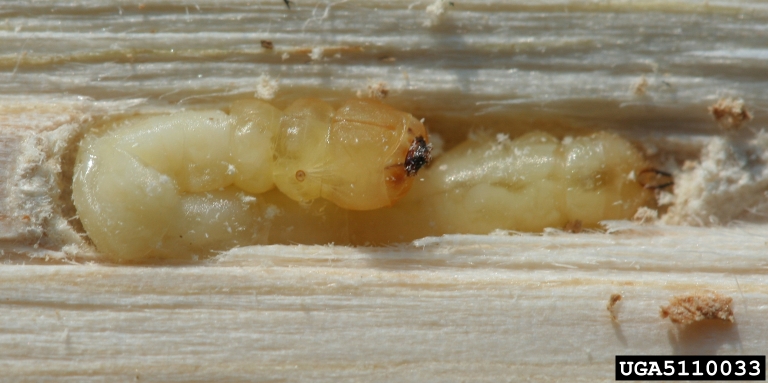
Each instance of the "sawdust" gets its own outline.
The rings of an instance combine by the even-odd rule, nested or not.
[[[438,25],[441,21],[441,20],[447,9],[445,0],[436,0],[426,7],[426,11],[427,17],[423,24],[426,27],[430,27]]]
[[[387,83],[383,81],[373,81],[368,83],[368,84],[364,90],[358,90],[356,94],[358,98],[367,97],[382,100],[388,96],[390,91]]]
[[[34,106],[32,110],[47,110],[51,113],[56,112],[56,116],[45,114],[25,114],[17,120],[8,120],[0,125],[0,131],[14,134],[5,136],[17,148],[12,158],[15,163],[7,177],[2,215],[7,217],[0,235],[14,238],[19,247],[27,247],[28,255],[33,258],[66,259],[72,257],[93,257],[92,248],[73,227],[74,209],[71,205],[71,191],[65,178],[71,178],[71,168],[79,139],[87,128],[92,113],[103,115],[119,106],[126,108],[134,104],[137,100],[114,103],[108,102],[74,101],[63,100],[56,104]],[[61,251],[65,246],[67,251]]]
[[[311,60],[314,61],[318,61],[322,59],[323,57],[324,51],[325,51],[323,47],[314,47],[316,48],[312,48],[308,54]]]
[[[696,322],[709,319],[716,319],[725,321],[734,322],[734,314],[731,307],[732,303],[732,298],[713,291],[704,291],[691,294],[675,296],[671,299],[669,305],[661,307],[660,314],[662,318],[669,318],[673,323],[687,325]]]
[[[265,100],[270,100],[274,98],[277,91],[278,91],[279,87],[278,81],[263,73],[258,79],[257,88],[256,87],[255,97]]]
[[[721,98],[713,105],[708,108],[709,112],[723,130],[730,131],[738,130],[742,125],[752,119],[752,115],[746,108],[743,100],[734,98]]]
[[[763,219],[768,209],[768,199],[765,195],[768,191],[768,133],[760,131],[753,138],[746,140],[729,137],[713,137],[702,150],[699,161],[687,163],[675,176],[674,195],[669,195],[671,204],[667,213],[660,220],[663,224],[705,226],[724,224],[736,220]]]
[[[644,74],[643,76],[631,85],[630,90],[632,93],[638,96],[642,96],[646,95],[649,84],[649,83],[647,79]]]

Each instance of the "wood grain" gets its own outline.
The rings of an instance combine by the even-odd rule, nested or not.
[[[614,354],[764,354],[768,348],[767,225],[759,219],[706,228],[611,223],[609,232],[572,235],[551,231],[544,235],[445,236],[389,248],[349,248],[330,246],[272,246],[235,249],[210,260],[177,265],[120,266],[100,263],[79,234],[67,194],[72,154],[89,121],[111,114],[217,106],[256,93],[262,73],[278,80],[279,89],[273,102],[280,107],[306,94],[333,102],[366,92],[369,85],[384,82],[390,91],[386,101],[421,118],[451,147],[474,128],[517,135],[538,128],[560,135],[607,128],[633,139],[666,168],[676,170],[722,132],[706,110],[721,97],[742,97],[755,118],[729,139],[735,142],[765,127],[768,107],[765,28],[768,8],[762,1],[454,1],[438,19],[425,12],[430,2],[381,1],[315,2],[294,0],[289,11],[282,1],[12,1],[0,4],[0,260],[0,381],[612,381]],[[708,320],[681,327],[659,317],[659,308],[675,295],[711,289],[734,299],[735,324]],[[612,294],[621,294],[614,323],[606,307]],[[260,47],[264,39],[274,42],[273,50]]]
[[[655,230],[614,235],[592,234],[579,235],[452,237],[423,241],[407,248],[361,249],[310,246],[247,248],[224,254],[209,264],[180,267],[40,266],[5,266],[0,268],[2,327],[0,349],[5,379],[31,378],[82,381],[88,377],[111,380],[171,381],[370,381],[486,381],[534,379],[544,381],[612,381],[614,354],[761,354],[766,346],[768,295],[765,285],[768,262],[756,253],[765,249],[765,229],[697,229],[670,230],[674,235],[660,236]],[[736,323],[709,321],[679,327],[659,317],[659,310],[674,294],[710,288],[733,297]],[[691,236],[729,238],[735,242],[714,247],[688,241]],[[613,322],[605,306],[613,292],[624,296],[617,310],[618,322]]]

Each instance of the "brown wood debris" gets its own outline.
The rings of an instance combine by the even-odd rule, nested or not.
[[[582,221],[577,219],[578,220],[568,221],[565,226],[563,230],[566,232],[573,233],[581,233],[583,230],[583,225]]]
[[[734,321],[734,314],[732,310],[732,298],[713,291],[703,291],[691,294],[675,296],[671,299],[669,305],[661,307],[660,314],[662,318],[669,318],[673,323],[687,325],[696,322],[708,319],[717,319],[732,322]]]
[[[618,302],[622,300],[623,296],[620,294],[615,293],[610,296],[608,304],[606,305],[606,309],[609,311],[612,321],[617,322],[618,322],[618,317],[615,306],[619,303]]]
[[[388,96],[389,92],[388,84],[382,81],[373,84],[369,84],[368,88],[368,92],[369,96],[379,99],[383,99]]]
[[[718,123],[723,130],[738,130],[742,124],[747,122],[752,119],[752,115],[746,108],[742,99],[728,98],[721,98],[713,105],[708,108],[709,112]]]
[[[635,83],[634,82],[630,88],[632,92],[633,93],[638,96],[642,96],[646,95],[649,84],[649,83],[647,79],[644,74]]]

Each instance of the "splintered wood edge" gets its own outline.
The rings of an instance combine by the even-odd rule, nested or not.
[[[140,103],[143,100],[128,100],[116,102],[99,102],[77,98],[33,98],[4,100],[0,108],[0,170],[8,181],[0,187],[0,193],[3,203],[0,207],[0,240],[2,251],[11,254],[25,254],[32,258],[65,259],[75,257],[90,259],[97,256],[94,250],[73,227],[70,222],[75,213],[70,199],[72,170],[79,140],[85,132],[93,115],[107,115],[125,110]]]

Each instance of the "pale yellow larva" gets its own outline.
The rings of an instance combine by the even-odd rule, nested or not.
[[[624,139],[614,134],[603,132],[562,141],[545,132],[532,132],[513,140],[500,136],[478,134],[436,159],[420,176],[410,193],[392,209],[363,212],[349,212],[350,242],[378,244],[407,241],[427,236],[437,236],[450,233],[487,234],[497,229],[528,232],[539,232],[546,228],[561,228],[577,222],[587,228],[597,228],[601,220],[630,219],[639,208],[652,203],[654,192],[636,180],[649,165],[637,149]]]
[[[275,183],[282,192],[297,201],[311,201],[320,197],[327,199],[346,209],[355,210],[371,210],[391,205],[404,196],[413,182],[412,177],[429,158],[429,147],[427,133],[423,125],[411,115],[391,108],[377,101],[363,100],[351,100],[335,111],[326,103],[313,99],[301,99],[288,107],[274,138],[274,156],[273,175]]]
[[[307,203],[322,197],[346,209],[366,210],[389,206],[404,196],[413,183],[413,176],[429,159],[429,144],[426,128],[412,116],[374,100],[349,100],[335,111],[328,103],[314,99],[300,99],[282,112],[267,103],[256,100],[239,101],[233,104],[229,114],[219,111],[186,111],[169,115],[131,118],[118,123],[101,136],[87,136],[80,145],[73,185],[73,199],[83,226],[99,250],[115,259],[127,261],[153,256],[174,257],[192,253],[265,242],[269,228],[268,207],[254,195],[268,191],[276,184],[280,191],[294,200]]]
[[[182,258],[253,244],[286,243],[388,244],[448,233],[486,234],[496,230],[539,231],[547,227],[595,227],[603,219],[627,219],[652,200],[653,193],[636,180],[649,166],[641,154],[627,140],[605,132],[561,141],[546,133],[534,132],[510,141],[506,136],[476,135],[444,154],[416,177],[411,177],[430,160],[430,143],[424,126],[412,116],[376,101],[350,100],[335,110],[327,103],[312,99],[300,99],[283,111],[258,100],[243,100],[233,103],[228,114],[221,111],[190,111],[161,116],[133,117],[98,130],[107,133],[88,135],[82,142],[73,183],[73,197],[81,222],[98,249],[113,261],[141,261],[151,257]]]

